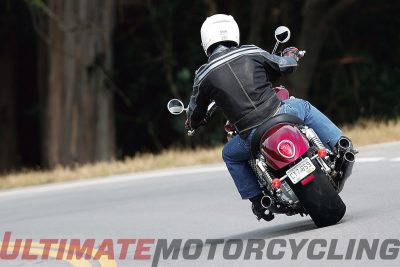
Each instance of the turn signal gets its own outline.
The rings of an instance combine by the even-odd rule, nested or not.
[[[321,158],[325,158],[327,156],[327,152],[326,149],[321,149],[323,148],[319,149],[318,150],[318,156]]]
[[[281,186],[281,182],[279,178],[276,178],[272,180],[272,186],[276,189],[280,188]]]

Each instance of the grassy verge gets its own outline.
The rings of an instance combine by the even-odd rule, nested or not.
[[[381,122],[372,121],[364,120],[360,120],[357,124],[344,126],[342,129],[345,135],[352,139],[356,146],[365,146],[365,145],[381,143],[395,141],[400,141],[400,120],[395,121]]]
[[[121,161],[105,162],[74,167],[59,167],[53,170],[24,170],[16,173],[12,173],[4,175],[0,175],[0,189],[4,189],[50,183],[86,179],[94,177],[105,176],[159,169],[197,165],[220,162],[221,160],[221,152],[222,146],[208,149],[201,148],[194,150],[181,150],[173,149],[164,151],[158,155],[148,154],[141,154]]]
[[[157,155],[147,154],[143,154],[121,161],[117,161],[105,163],[90,164],[74,168],[60,167],[50,171],[34,170],[26,170],[16,173],[12,173],[0,176],[0,189],[12,188],[33,185],[57,182],[87,179],[93,177],[105,176],[126,173],[175,167],[197,165],[211,163],[222,162],[221,155],[222,146],[209,149],[183,150],[167,150]],[[357,146],[400,140],[400,121],[391,121],[386,123],[369,121],[361,121],[355,125],[342,127],[344,134],[352,139]]]

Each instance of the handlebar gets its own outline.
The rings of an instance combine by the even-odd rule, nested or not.
[[[302,51],[298,51],[298,55],[301,57],[305,57],[304,56],[306,52],[305,50],[300,50]]]

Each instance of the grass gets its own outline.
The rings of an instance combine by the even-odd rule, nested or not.
[[[371,144],[375,144],[379,143],[395,141],[400,141],[400,120],[395,120],[385,122],[381,122],[366,120],[359,120],[356,124],[352,125],[347,125],[341,128],[345,135],[352,139],[356,146],[363,146]]]
[[[53,170],[23,170],[18,172],[0,175],[0,189],[4,189],[58,182],[88,179],[88,178],[128,173],[159,169],[197,165],[220,162],[221,160],[221,151],[222,147],[209,148],[211,149],[201,148],[194,150],[183,150],[173,149],[164,151],[158,155],[150,154],[139,154],[134,157],[130,157],[120,161],[107,162],[103,162],[74,167],[59,167]]]
[[[59,167],[53,170],[48,171],[44,170],[24,170],[19,172],[0,175],[0,189],[6,189],[34,185],[58,182],[87,179],[94,177],[105,176],[158,169],[187,166],[198,165],[212,163],[222,162],[221,155],[222,146],[208,149],[202,148],[194,150],[183,150],[173,149],[164,151],[158,155],[148,154],[140,154],[134,157],[119,161],[91,164],[75,167]],[[352,139],[356,146],[363,146],[365,145],[400,140],[400,121],[379,122],[363,120],[355,124],[342,127],[344,134]]]

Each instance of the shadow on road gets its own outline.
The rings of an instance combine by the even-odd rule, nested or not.
[[[309,231],[317,229],[315,225],[310,219],[306,221],[300,221],[275,225],[264,228],[246,232],[235,235],[227,236],[214,239],[209,239],[208,243],[201,246],[202,247],[207,247],[214,243],[217,244],[223,240],[242,239],[240,240],[257,239],[267,239],[274,238],[297,233]],[[190,247],[184,247],[180,250],[185,251],[190,250]]]
[[[298,221],[294,222],[286,223],[270,226],[264,228],[246,232],[235,235],[224,237],[220,239],[267,239],[279,237],[307,231],[313,230],[317,229],[315,225],[310,219],[306,221]]]

